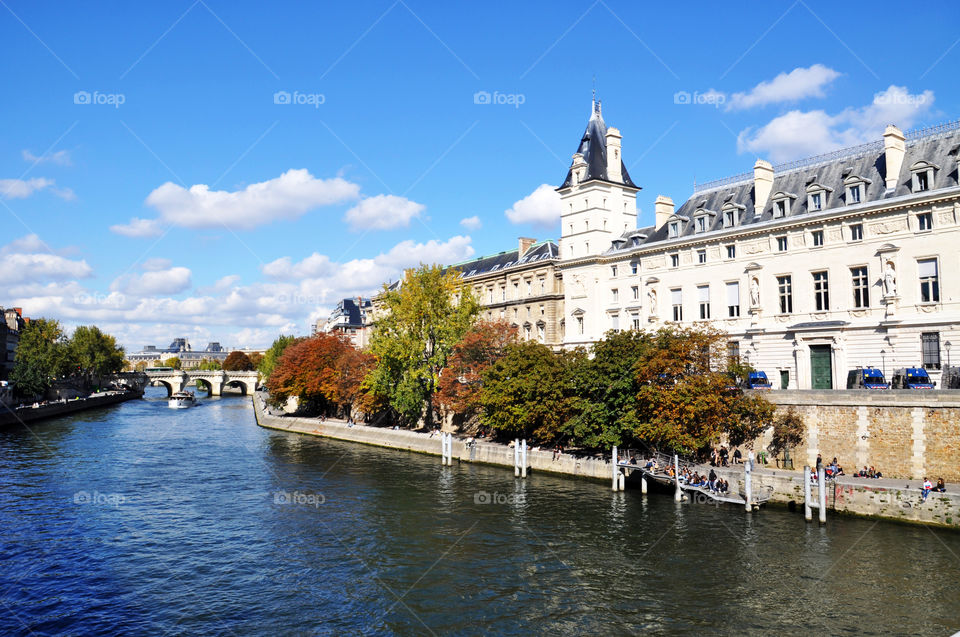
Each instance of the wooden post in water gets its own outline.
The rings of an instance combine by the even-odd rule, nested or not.
[[[682,490],[680,485],[679,476],[679,468],[678,455],[674,453],[675,486],[675,501],[680,502],[683,498]]]
[[[752,499],[751,495],[752,487],[752,480],[751,476],[752,472],[752,467],[754,455],[752,451],[748,454],[747,460],[744,466],[745,508],[747,512],[752,512]]]
[[[826,524],[826,495],[825,470],[822,465],[818,472],[818,494],[819,524]]]
[[[514,449],[515,477],[520,477],[519,456],[520,452],[519,447],[519,439],[515,439],[514,444]]]
[[[618,480],[617,476],[619,471],[618,464],[618,450],[617,446],[613,446],[612,449],[611,461],[612,471],[611,475],[612,479],[612,490],[617,492],[618,488]]]
[[[803,467],[804,495],[804,516],[806,521],[808,522],[812,521],[811,502],[810,468],[807,464]]]
[[[527,443],[526,439],[522,439],[521,458],[521,477],[526,479],[527,475],[527,469],[528,465],[527,456]]]

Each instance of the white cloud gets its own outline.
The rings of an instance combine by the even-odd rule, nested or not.
[[[25,148],[22,152],[22,156],[25,161],[32,162],[37,164],[47,162],[67,166],[72,165],[72,161],[68,150],[62,150],[52,153],[48,153],[38,157]]]
[[[0,198],[11,199],[19,199],[26,198],[37,192],[54,185],[54,181],[46,178],[33,178],[28,180],[18,179],[0,179]]]
[[[162,230],[160,221],[156,219],[145,219],[134,217],[129,224],[119,224],[110,226],[110,230],[114,233],[129,237],[138,238],[157,236],[161,234]]]
[[[157,271],[169,269],[172,265],[172,261],[170,259],[162,258],[152,258],[144,261],[141,265],[142,269],[146,271]]]
[[[141,297],[159,295],[171,295],[178,294],[190,288],[192,284],[191,271],[185,267],[173,267],[166,269],[148,269],[142,274],[130,274],[119,277],[111,284],[110,289],[113,291],[136,297]]]
[[[47,246],[35,235],[29,235],[12,242],[0,248],[0,282],[6,286],[40,283],[50,281],[63,281],[87,278],[93,275],[93,269],[83,260],[72,260],[49,252]]]
[[[408,227],[411,219],[418,218],[425,209],[424,205],[399,196],[381,194],[361,200],[358,204],[347,211],[344,218],[353,230],[384,230],[402,227]]]
[[[828,152],[832,150],[877,140],[881,138],[886,125],[895,124],[905,130],[916,125],[920,119],[931,111],[935,99],[933,92],[928,90],[918,94],[911,94],[906,88],[893,85],[876,94],[871,104],[858,108],[848,108],[833,116],[822,110],[806,111],[794,110],[778,117],[758,129],[746,128],[738,136],[738,152],[751,152],[768,156],[772,161],[779,162]]]
[[[403,241],[392,248],[388,253],[380,255],[373,260],[379,264],[397,269],[401,271],[406,268],[417,266],[421,263],[446,265],[466,259],[474,254],[470,237],[457,235],[444,242],[433,240],[423,243],[417,243],[412,240]]]
[[[726,105],[727,110],[739,110],[763,106],[776,103],[795,101],[810,97],[825,97],[824,88],[842,74],[821,64],[815,64],[808,68],[799,67],[791,71],[778,74],[773,80],[761,82],[748,92],[733,93]]]
[[[508,219],[515,224],[527,223],[544,227],[553,227],[559,222],[561,211],[560,196],[550,184],[542,184],[528,196],[514,203],[512,207],[504,212]]]
[[[267,277],[276,280],[288,280],[308,278],[315,278],[330,275],[334,270],[334,266],[328,256],[316,252],[294,265],[289,257],[283,257],[263,266],[262,270]]]
[[[483,226],[482,221],[477,215],[465,218],[460,220],[460,225],[469,230],[473,230],[474,231],[478,230]]]

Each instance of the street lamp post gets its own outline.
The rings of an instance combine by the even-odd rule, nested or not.
[[[882,359],[882,369],[884,377],[886,379],[885,359],[886,350],[881,348],[880,352]]]
[[[947,354],[947,365],[949,368],[950,364],[950,352],[952,345],[950,341],[946,341],[944,344]]]

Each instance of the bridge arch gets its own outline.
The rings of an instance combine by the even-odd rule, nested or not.
[[[212,383],[208,380],[204,378],[197,378],[193,380],[193,383],[196,387],[198,391],[206,392],[208,396],[214,396],[214,387]]]
[[[243,396],[251,395],[252,389],[247,381],[243,379],[230,379],[225,381],[223,387],[224,389],[230,387],[239,387],[241,390]]]
[[[166,388],[167,392],[167,396],[170,397],[174,392],[173,387],[169,381],[159,379],[155,379],[150,382],[151,385],[158,386],[162,386]]]

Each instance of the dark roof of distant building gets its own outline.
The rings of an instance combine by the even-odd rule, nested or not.
[[[330,318],[333,319],[342,316],[346,316],[348,320],[344,326],[355,327],[361,327],[365,325],[364,312],[372,307],[372,301],[368,299],[349,297],[341,300],[332,314]]]
[[[723,230],[723,208],[732,204],[740,217],[736,227],[741,228],[774,220],[774,201],[781,192],[791,198],[790,210],[784,219],[789,220],[815,214],[819,215],[854,204],[846,201],[845,178],[854,177],[864,179],[859,206],[911,194],[913,175],[911,167],[921,160],[938,165],[928,191],[959,186],[957,161],[960,150],[960,121],[907,132],[905,153],[895,189],[886,190],[886,162],[883,140],[773,167],[774,173],[770,195],[762,210],[754,210],[754,173],[748,173],[703,185],[674,212],[680,222],[679,238],[709,236],[710,232]],[[623,233],[606,254],[663,242],[669,239],[669,223],[657,229],[652,226]],[[807,187],[816,184],[827,189],[820,210],[808,210]],[[697,233],[694,218],[701,212],[707,213],[707,225],[703,232]]]
[[[519,248],[511,251],[506,251],[493,255],[481,257],[449,266],[460,270],[463,278],[469,278],[528,264],[536,262],[559,258],[559,249],[556,243],[548,240],[532,245],[523,255],[519,255]]]
[[[587,172],[581,183],[593,180],[597,180],[618,183],[634,188],[638,188],[631,179],[621,157],[621,168],[622,180],[614,182],[607,174],[607,163],[606,140],[607,127],[602,116],[600,102],[594,101],[591,115],[576,152],[582,155],[587,165]],[[568,172],[561,188],[572,186],[572,167]]]

